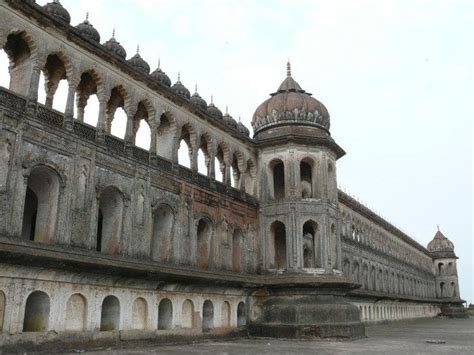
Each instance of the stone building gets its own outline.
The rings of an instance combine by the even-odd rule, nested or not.
[[[438,231],[428,249],[337,188],[336,165],[345,152],[330,135],[330,116],[324,105],[307,92],[294,80],[288,63],[287,76],[277,90],[256,109],[252,122],[254,138],[245,126],[189,90],[179,80],[173,85],[163,69],[152,70],[139,53],[127,60],[126,51],[114,37],[104,42],[89,20],[72,27],[68,11],[56,0],[42,7],[32,1],[0,0],[0,45],[9,57],[10,86],[0,91],[0,344],[40,339],[42,332],[54,330],[54,337],[75,335],[95,339],[137,337],[221,333],[244,330],[256,335],[283,337],[363,337],[366,322],[435,316],[440,313],[455,316],[462,312],[453,244]],[[121,139],[110,134],[118,108],[126,111],[126,135]],[[145,150],[135,145],[136,132],[144,120],[150,129],[150,148]],[[83,122],[91,96],[98,97],[99,111],[95,127]],[[64,113],[52,109],[58,85],[67,83],[68,92]],[[189,149],[190,169],[178,164],[178,148],[182,142]],[[207,175],[198,173],[198,154],[203,154]],[[38,90],[46,90],[46,103],[38,103]],[[45,77],[45,87],[38,87],[41,74]]]

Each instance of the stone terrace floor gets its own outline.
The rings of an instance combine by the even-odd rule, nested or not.
[[[255,355],[264,354],[339,354],[343,353],[380,354],[474,354],[474,317],[467,319],[423,319],[402,321],[386,324],[381,324],[367,327],[367,338],[351,341],[305,341],[262,339],[245,339],[229,341],[221,341],[187,345],[163,345],[145,346],[141,348],[115,349],[106,349],[88,353],[99,354],[238,354],[251,354]],[[426,342],[430,340],[443,340],[446,344],[431,344]]]

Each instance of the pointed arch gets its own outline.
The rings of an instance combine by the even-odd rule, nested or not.
[[[212,142],[210,134],[205,132],[201,135],[200,139],[198,151],[198,172],[209,177],[211,172],[210,168],[212,152],[212,146],[211,142]]]
[[[287,254],[286,250],[287,246],[286,239],[286,227],[284,223],[280,221],[274,221],[270,226],[271,244],[273,248],[270,248],[270,267],[278,269],[285,269],[287,266]]]
[[[79,83],[76,90],[77,119],[81,122],[85,122],[97,127],[99,109],[99,98],[104,96],[104,91],[101,76],[93,68],[82,72]]]
[[[176,125],[176,121],[170,111],[161,114],[157,120],[158,128],[157,126],[156,153],[161,157],[169,160],[173,160],[174,149],[174,138],[176,134],[177,129]]]
[[[136,112],[133,118],[132,139],[134,144],[144,149],[150,150],[151,132],[150,121],[152,117],[152,112],[153,108],[150,102],[146,99],[138,103]]]
[[[311,268],[320,267],[320,261],[317,255],[319,241],[317,237],[318,229],[318,224],[313,220],[307,220],[303,225],[302,231],[303,239],[303,268]]]
[[[114,255],[118,254],[120,247],[122,228],[124,204],[124,200],[123,195],[119,189],[113,186],[108,186],[101,191],[99,197],[97,215],[97,220],[96,251],[102,252],[107,254]]]
[[[111,91],[110,97],[107,103],[106,108],[106,125],[105,129],[108,134],[112,134],[123,139],[125,137],[125,133],[127,121],[127,115],[125,109],[126,101],[128,97],[128,94],[125,88],[121,85],[116,85]]]
[[[196,140],[196,133],[194,129],[190,124],[186,123],[186,124],[182,125],[179,131],[177,142],[178,144],[178,163],[183,166],[190,168],[192,167],[193,158],[193,154]]]

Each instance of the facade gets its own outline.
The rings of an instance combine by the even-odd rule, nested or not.
[[[427,249],[337,188],[336,161],[346,153],[330,136],[330,116],[323,104],[304,91],[292,77],[288,63],[287,76],[275,93],[258,107],[252,121],[253,139],[246,127],[201,98],[197,92],[192,95],[179,80],[174,86],[160,67],[153,71],[138,53],[128,60],[124,49],[114,37],[101,44],[100,35],[88,20],[74,27],[70,25],[70,16],[57,0],[42,7],[31,1],[0,0],[0,45],[10,58],[10,86],[0,91],[0,344],[36,339],[35,335],[54,330],[57,338],[70,333],[97,340],[115,336],[183,335],[244,330],[254,335],[285,337],[363,337],[366,322],[435,316],[442,313],[456,317],[462,310],[453,244],[438,231]],[[150,126],[151,142],[148,151],[135,146],[135,136],[142,119]],[[110,134],[118,108],[125,110],[128,122],[123,140]],[[96,127],[83,123],[88,101],[95,94],[100,106]],[[66,81],[69,90],[64,112],[51,109],[59,83]],[[191,169],[178,164],[178,148],[182,142],[188,146]],[[204,154],[207,175],[198,173],[198,154]],[[38,104],[38,91],[46,90],[46,104]],[[40,74],[45,76],[45,88],[39,88]],[[216,181],[217,168],[223,181]]]

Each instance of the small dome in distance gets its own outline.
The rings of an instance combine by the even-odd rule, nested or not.
[[[82,36],[92,41],[100,43],[100,35],[99,33],[88,20],[89,16],[89,13],[86,14],[86,19],[81,23],[75,27],[80,33]]]
[[[213,96],[211,96],[211,101],[207,108],[207,112],[208,114],[216,119],[222,120],[223,119],[223,115],[221,111],[214,105],[213,100]]]
[[[190,99],[190,93],[188,89],[181,83],[180,78],[180,73],[178,73],[178,79],[176,83],[171,87],[177,94],[185,98]]]
[[[191,97],[190,101],[195,105],[205,111],[207,110],[207,103],[198,93],[197,88],[197,84],[195,87],[195,92]]]
[[[47,13],[59,20],[64,22],[70,24],[71,18],[69,13],[61,4],[59,0],[52,0],[54,1],[48,3],[43,6],[43,10]]]
[[[151,77],[161,84],[168,87],[171,87],[171,81],[169,77],[167,76],[165,72],[161,70],[160,65],[160,61],[159,59],[157,69],[155,70],[151,73]]]
[[[113,54],[114,54],[123,59],[125,59],[127,55],[126,51],[122,45],[115,39],[115,30],[114,28],[112,36],[108,41],[103,44],[106,50]]]
[[[237,125],[237,128],[240,132],[246,136],[250,136],[250,132],[248,128],[242,123],[240,118],[239,116],[239,121]]]
[[[224,122],[229,126],[235,128],[237,128],[237,123],[235,119],[228,113],[228,108],[226,105],[226,112],[223,117]]]
[[[138,71],[143,73],[145,74],[149,74],[150,72],[150,67],[148,63],[140,56],[139,51],[139,46],[137,46],[137,52],[133,57],[126,61],[130,64],[130,65]]]

